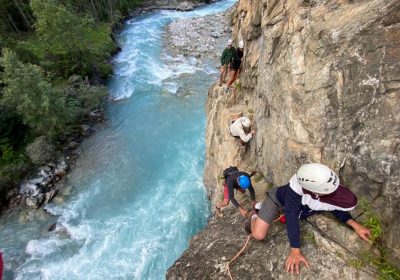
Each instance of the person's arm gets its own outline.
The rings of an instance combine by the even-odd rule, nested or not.
[[[284,211],[286,218],[286,225],[288,237],[290,244],[291,248],[300,248],[300,221],[299,217],[301,212],[301,196],[295,193],[289,186],[285,198]]]
[[[247,142],[254,136],[252,135],[254,134],[250,133],[246,135],[246,133],[245,133],[243,128],[242,127],[239,131],[239,136],[243,142]]]
[[[240,204],[237,201],[234,196],[234,180],[230,179],[228,181],[227,179],[227,184],[228,188],[229,198],[233,205],[237,207],[238,208],[241,215],[245,217],[248,215],[248,211],[246,209],[242,208]]]
[[[222,54],[221,59],[220,62],[221,60],[221,65],[224,65],[226,62],[227,49],[224,49],[223,53]]]
[[[309,269],[309,264],[305,257],[302,254],[300,248],[300,221],[299,217],[301,213],[301,196],[297,194],[289,187],[286,194],[285,199],[285,205],[284,210],[286,218],[286,222],[287,232],[291,249],[288,257],[286,261],[286,271],[292,273],[296,272],[298,275],[300,271],[300,264],[303,263]]]
[[[337,218],[337,219],[343,223],[348,223],[346,222],[352,218],[349,212],[345,211],[338,210],[334,210],[330,212]]]
[[[300,248],[291,248],[291,251],[286,261],[286,271],[291,273],[292,275],[295,271],[298,275],[300,272],[300,264],[302,263],[308,268],[310,267],[309,263],[306,258],[302,255]]]
[[[371,241],[371,234],[369,229],[363,226],[354,220],[352,219],[350,219],[345,223],[354,229],[356,233],[360,236],[360,238],[370,243]]]
[[[255,191],[251,183],[250,184],[250,185],[248,189],[249,189],[250,196],[252,201],[252,207],[254,210],[255,204]]]
[[[363,226],[354,220],[353,220],[351,215],[349,212],[345,211],[337,210],[335,210],[331,212],[335,217],[343,223],[345,223],[354,229],[359,236],[364,240],[368,242],[370,242],[370,240],[371,234],[369,229]]]
[[[234,196],[234,187],[233,182],[232,180],[228,180],[227,182],[229,197],[230,200],[235,207],[240,207],[239,203],[237,201]]]

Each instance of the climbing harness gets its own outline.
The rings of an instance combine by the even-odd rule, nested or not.
[[[282,223],[286,223],[286,218],[284,214],[279,214],[279,217],[277,219],[273,220],[272,224],[273,223],[274,223],[278,221],[280,221]]]

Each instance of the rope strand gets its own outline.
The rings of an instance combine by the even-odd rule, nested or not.
[[[231,280],[235,280],[234,279],[230,271],[230,265],[234,260],[238,258],[245,249],[250,240],[252,236],[252,234],[249,234],[247,237],[246,241],[244,245],[238,253],[228,262],[227,267],[228,273]]]

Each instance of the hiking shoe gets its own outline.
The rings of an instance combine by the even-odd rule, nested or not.
[[[252,213],[251,213],[247,219],[245,223],[245,231],[247,234],[251,234],[252,233],[251,229]]]
[[[230,92],[229,91],[229,88],[228,87],[224,87],[225,94],[226,93]]]
[[[251,211],[245,223],[245,230],[247,234],[251,234],[252,233],[251,228],[251,223],[253,219],[253,218],[254,215],[258,216],[257,215],[256,211],[252,210],[254,211]]]

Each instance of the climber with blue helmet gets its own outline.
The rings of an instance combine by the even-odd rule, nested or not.
[[[249,190],[250,195],[252,203],[252,207],[254,208],[255,202],[255,192],[250,179],[251,175],[245,172],[240,171],[235,167],[229,167],[223,171],[224,177],[224,200],[216,204],[216,212],[218,216],[222,216],[221,208],[228,206],[230,201],[232,201],[232,204],[238,208],[241,215],[245,217],[249,214],[248,210],[243,207],[243,205],[239,204],[234,195],[235,190],[245,194],[245,190]]]

